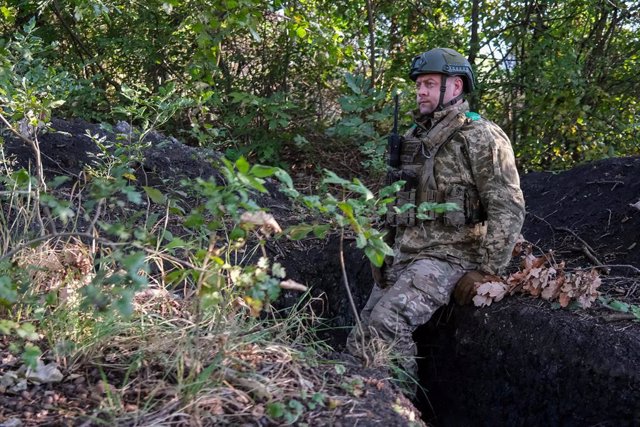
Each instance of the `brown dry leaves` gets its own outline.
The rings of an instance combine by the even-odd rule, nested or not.
[[[251,227],[258,226],[261,232],[267,237],[282,232],[281,227],[272,215],[262,211],[256,212],[244,212],[239,220],[243,226],[251,228]]]
[[[89,248],[77,239],[56,247],[52,242],[48,242],[36,248],[27,248],[18,253],[12,260],[28,273],[31,280],[31,290],[36,293],[58,292],[59,299],[63,302],[71,302],[76,296],[78,289],[90,282],[93,268],[93,258]]]
[[[506,295],[508,291],[508,287],[505,283],[499,282],[489,282],[483,283],[478,286],[476,290],[476,294],[473,298],[474,306],[486,306],[490,305],[493,301],[497,302],[501,300]]]
[[[545,255],[537,257],[532,252],[532,245],[522,239],[516,245],[513,255],[520,255],[522,259],[520,270],[507,277],[505,281],[477,284],[477,294],[473,299],[475,306],[487,306],[502,299],[507,294],[523,293],[549,301],[558,301],[562,307],[567,307],[573,300],[582,308],[589,308],[599,295],[598,287],[602,284],[597,269],[586,270],[566,271],[564,261],[556,264],[552,251]]]

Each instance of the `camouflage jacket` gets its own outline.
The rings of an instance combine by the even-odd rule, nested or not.
[[[438,194],[449,194],[452,188],[462,188],[474,193],[481,203],[484,211],[484,221],[480,222],[452,225],[444,220],[422,221],[418,220],[414,226],[400,226],[396,228],[394,248],[394,263],[402,263],[421,258],[432,257],[448,260],[459,264],[466,268],[477,268],[490,273],[499,273],[509,261],[514,244],[521,230],[524,218],[524,199],[521,190],[513,152],[509,139],[500,127],[474,113],[468,113],[469,107],[466,101],[435,113],[433,118],[418,123],[405,134],[405,139],[428,145],[433,136],[427,137],[430,129],[435,129],[437,123],[455,114],[460,126],[438,150],[433,159],[432,168],[425,165],[418,170],[419,176],[416,193],[421,194],[427,181],[425,174],[431,175],[432,170]],[[424,155],[420,161],[426,161]],[[428,154],[430,147],[425,147]]]

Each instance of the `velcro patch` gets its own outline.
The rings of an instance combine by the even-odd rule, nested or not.
[[[479,120],[481,117],[481,115],[479,113],[470,111],[465,113],[465,116],[473,121]]]

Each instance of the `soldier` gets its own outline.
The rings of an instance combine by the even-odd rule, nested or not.
[[[411,203],[418,207],[424,203],[455,203],[459,209],[442,213],[425,212],[426,218],[415,208],[399,214],[392,207],[386,219],[394,255],[380,270],[374,270],[375,285],[361,316],[365,336],[363,340],[354,328],[348,339],[347,348],[352,354],[360,356],[371,352],[360,347],[381,344],[395,352],[405,373],[415,378],[417,373],[416,347],[411,334],[419,326],[427,322],[438,308],[448,303],[452,294],[461,305],[470,302],[478,283],[488,281],[492,275],[500,274],[508,262],[516,239],[520,232],[524,218],[524,202],[512,147],[506,134],[494,123],[469,110],[469,104],[463,97],[474,90],[474,75],[469,62],[459,53],[451,49],[436,48],[415,57],[411,63],[410,78],[415,81],[417,108],[414,124],[401,140],[399,169],[390,171],[392,182],[403,178],[407,183],[397,195],[396,206]]]

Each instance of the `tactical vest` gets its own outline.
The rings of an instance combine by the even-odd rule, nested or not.
[[[401,150],[401,165],[399,170],[389,172],[387,180],[391,183],[401,179],[407,181],[403,189],[396,194],[396,200],[387,213],[387,224],[392,227],[411,227],[416,225],[421,221],[431,221],[442,220],[446,225],[457,226],[476,224],[486,219],[486,214],[482,206],[477,189],[473,186],[451,185],[439,191],[436,184],[434,168],[435,158],[441,147],[453,138],[458,130],[464,125],[479,118],[478,113],[469,113],[465,114],[457,111],[452,111],[420,137],[415,137],[415,128],[411,129],[404,137]],[[459,210],[437,213],[433,211],[426,211],[427,218],[420,219],[416,216],[418,207],[424,202],[433,203],[453,203],[459,206]],[[412,205],[409,209],[407,204]]]

